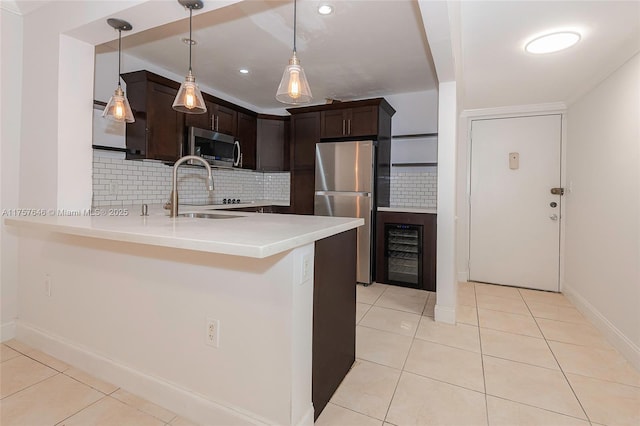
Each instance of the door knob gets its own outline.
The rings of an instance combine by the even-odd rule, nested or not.
[[[555,221],[558,220],[558,216],[557,214],[553,214],[549,216],[550,219]]]

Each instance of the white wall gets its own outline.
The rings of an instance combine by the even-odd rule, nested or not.
[[[564,289],[636,366],[640,369],[640,55],[636,55],[599,85],[568,108],[567,180],[570,191],[566,197],[566,256]]]
[[[392,135],[412,135],[438,132],[438,90],[433,90],[395,94],[385,96],[385,98],[396,111],[392,119]],[[391,162],[435,162],[437,158],[437,137],[416,139],[392,139]],[[411,169],[412,172],[422,172],[426,170],[422,169]]]
[[[425,91],[387,95],[383,96],[396,111],[392,119],[392,135],[400,135],[426,133],[436,133],[438,130],[438,90],[428,90]]]
[[[22,51],[22,17],[0,8],[1,45],[0,50],[0,87],[2,88],[0,106],[0,210],[17,208],[19,204],[19,158],[21,126]],[[15,332],[13,322],[17,315],[17,287],[18,273],[17,262],[18,244],[17,237],[5,227],[4,222],[0,226],[0,312],[0,340],[6,340],[12,338]]]
[[[435,307],[435,320],[455,324],[456,320],[457,288],[456,263],[456,162],[457,138],[457,122],[458,112],[457,105],[456,82],[440,83],[438,164],[439,168],[437,190],[437,263],[436,267],[437,297],[437,303]]]
[[[20,317],[17,323],[17,334],[21,340],[83,370],[137,394],[200,424],[249,424],[300,425],[305,417],[311,415],[313,278],[304,281],[298,272],[304,256],[314,257],[314,243],[263,259],[258,259],[119,242],[22,229],[21,245],[33,255],[20,260],[24,284],[20,288]],[[205,344],[208,318],[219,320],[219,347],[212,347]],[[46,274],[51,277],[51,296],[47,295],[40,284]]]

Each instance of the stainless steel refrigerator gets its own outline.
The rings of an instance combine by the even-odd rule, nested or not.
[[[374,201],[374,179],[375,153],[373,141],[356,141],[354,142],[342,142],[320,143],[316,144],[316,162],[315,185],[314,214],[323,216],[354,217],[363,218],[365,222],[364,226],[357,228],[357,282],[368,284],[372,282],[373,223]]]

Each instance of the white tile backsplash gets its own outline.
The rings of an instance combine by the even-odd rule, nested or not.
[[[403,171],[407,169],[401,169],[392,167],[390,179],[391,180],[390,207],[397,207],[422,208],[429,209],[437,207],[437,169],[426,171]]]
[[[93,206],[148,204],[161,204],[167,201],[171,191],[172,167],[156,161],[129,161],[109,153],[94,151],[93,162]],[[290,174],[286,172],[278,172],[266,173],[234,169],[213,169],[214,191],[210,193],[207,189],[206,171],[203,167],[181,165],[178,172],[178,189],[181,204],[195,204],[222,203],[223,198],[234,198],[243,201],[263,200],[288,201],[290,188]]]

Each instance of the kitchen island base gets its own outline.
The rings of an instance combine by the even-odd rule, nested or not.
[[[314,312],[314,279],[322,285],[323,273],[305,273],[304,264],[313,271],[316,245],[344,251],[344,239],[356,241],[354,229],[263,258],[253,258],[23,229],[19,231],[21,241],[19,316],[16,330],[17,338],[68,363],[199,423],[232,425],[251,424],[312,425],[314,417],[312,398],[312,372],[316,371],[315,358],[312,363],[313,335],[325,321]],[[219,320],[219,347],[207,344],[207,321]],[[347,309],[353,312],[340,314],[345,318],[353,316],[350,326],[355,333],[355,297],[352,303],[324,301],[337,309]],[[354,339],[338,351],[354,353]],[[51,295],[44,291],[43,282],[47,276],[51,283]],[[353,249],[352,273],[355,278],[355,253]]]

